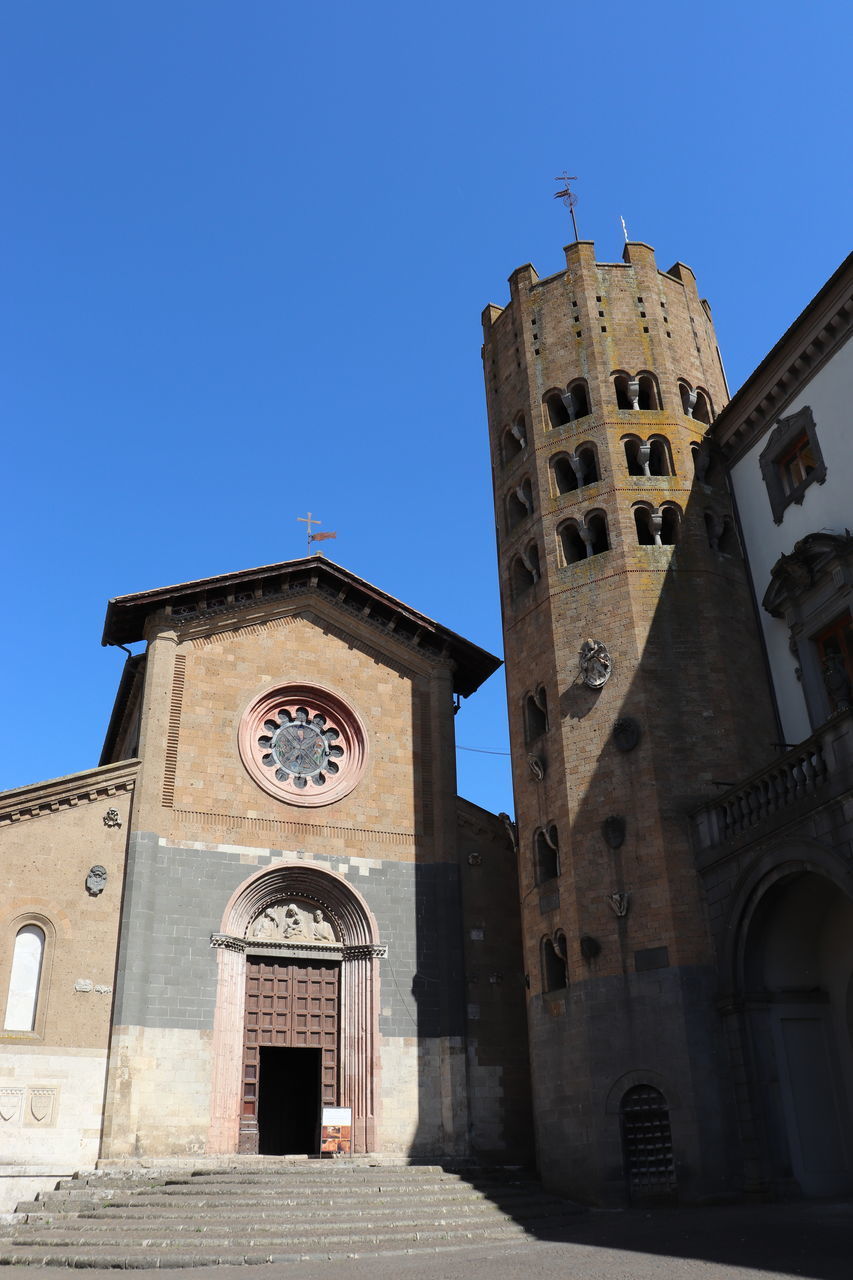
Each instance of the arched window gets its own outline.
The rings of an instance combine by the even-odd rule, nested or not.
[[[556,826],[552,824],[545,830],[541,830],[537,832],[534,839],[535,877],[537,885],[555,878],[559,875],[558,835]]]
[[[591,484],[596,482],[600,479],[598,467],[596,447],[590,443],[579,446],[576,452],[581,464],[583,485]]]
[[[689,384],[683,381],[679,381],[678,385],[683,411],[686,416],[692,417],[695,404],[695,394]]]
[[[526,444],[526,437],[523,432],[517,430],[518,422],[504,432],[502,440],[502,461],[507,465],[524,452]]]
[[[580,533],[577,521],[569,521],[559,527],[558,534],[560,557],[563,564],[569,565],[585,559],[587,555],[586,543]]]
[[[676,1182],[669,1111],[665,1096],[657,1089],[647,1083],[630,1088],[623,1097],[620,1106],[621,1130],[625,1175],[632,1198],[669,1195],[675,1190]]]
[[[654,545],[659,544],[659,539],[655,535],[655,530],[653,526],[654,514],[652,507],[644,505],[639,505],[634,508],[634,514],[638,545]]]
[[[510,530],[515,528],[533,512],[533,499],[531,481],[525,478],[520,485],[509,492],[507,499],[507,525]]]
[[[568,424],[571,420],[569,412],[563,400],[562,394],[556,390],[546,394],[544,398],[545,425],[550,428],[557,428]]]
[[[512,593],[514,598],[521,596],[533,587],[541,576],[539,553],[537,543],[531,543],[522,553],[513,560],[511,572]]]
[[[628,373],[620,372],[614,375],[614,383],[616,398],[617,408],[621,410],[631,410],[635,407],[634,398],[630,384],[631,380]]]
[[[45,932],[35,924],[27,924],[18,931],[15,940],[4,1022],[4,1031],[33,1031],[35,1023],[45,946]]]
[[[660,509],[660,544],[665,545],[675,545],[678,539],[681,519],[681,512],[679,507],[674,504],[667,504]]]
[[[557,496],[576,491],[580,484],[580,479],[569,455],[565,454],[560,454],[552,460],[552,473],[554,486]]]
[[[548,728],[547,701],[544,688],[540,687],[535,694],[528,695],[525,700],[525,726],[526,742],[532,742],[544,735]]]
[[[722,556],[737,556],[739,549],[738,542],[731,519],[728,515],[722,515],[715,511],[705,511],[704,516],[709,546],[713,552]]]
[[[636,476],[649,475],[649,461],[650,447],[648,443],[635,436],[628,436],[623,439],[627,466],[629,475]]]
[[[706,425],[711,423],[713,416],[710,398],[704,390],[697,388],[695,393],[696,397],[696,402],[693,411],[693,418],[698,421]]]
[[[571,416],[573,420],[589,415],[590,410],[589,403],[588,385],[584,379],[577,379],[569,385],[567,392],[571,402]]]
[[[540,955],[542,988],[543,992],[551,992],[567,988],[568,984],[567,975],[567,965],[564,934],[558,932],[553,940],[549,937],[543,937],[540,944]]]
[[[650,372],[639,373],[637,380],[639,389],[638,396],[638,406],[640,410],[658,410],[662,408],[661,398],[655,377]]]
[[[669,443],[665,437],[655,436],[649,439],[648,474],[654,476],[669,476],[674,474]]]
[[[587,534],[587,540],[589,548],[588,555],[594,556],[610,549],[606,517],[603,512],[591,512],[586,516],[585,523]]]

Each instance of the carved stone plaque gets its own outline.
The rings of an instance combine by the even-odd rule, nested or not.
[[[583,681],[589,688],[600,689],[610,677],[612,670],[612,662],[606,646],[600,641],[589,638],[584,641],[579,654],[579,669]]]
[[[249,925],[246,937],[260,941],[303,942],[339,942],[331,922],[325,919],[324,912],[313,904],[301,901],[291,901],[272,904],[264,908]]]
[[[618,849],[624,842],[626,834],[626,820],[623,816],[609,815],[602,824],[602,833],[606,842],[611,849]]]
[[[618,750],[628,753],[639,744],[641,733],[639,723],[631,717],[622,717],[615,722],[613,730],[613,739]]]

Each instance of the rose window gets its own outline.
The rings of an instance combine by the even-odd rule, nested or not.
[[[292,780],[294,787],[302,789],[309,785],[320,786],[326,785],[327,777],[336,775],[340,769],[339,761],[344,755],[344,749],[335,742],[341,735],[336,728],[327,728],[327,719],[320,712],[311,716],[305,707],[298,707],[293,715],[285,708],[278,711],[276,720],[265,720],[263,727],[265,731],[257,740],[264,753],[261,758],[262,765],[275,770],[276,781]]]
[[[241,721],[238,739],[241,757],[250,775],[267,792],[290,803],[312,806],[328,804],[348,793],[361,777],[366,761],[366,735],[357,714],[337,695],[325,690],[303,686],[282,686],[263,695],[248,708]]]

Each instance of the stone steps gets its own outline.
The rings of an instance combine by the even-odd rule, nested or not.
[[[307,1259],[330,1260],[379,1254],[446,1251],[494,1241],[521,1243],[538,1233],[551,1234],[577,1207],[550,1195],[515,1171],[473,1171],[466,1175],[432,1166],[388,1167],[320,1161],[300,1166],[207,1169],[181,1176],[111,1173],[62,1180],[57,1189],[20,1204],[17,1211],[25,1219],[0,1229],[0,1264],[122,1268],[175,1267]]]

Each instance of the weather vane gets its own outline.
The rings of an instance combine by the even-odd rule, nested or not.
[[[559,183],[564,183],[564,188],[555,193],[554,198],[560,199],[568,209],[571,217],[575,240],[579,240],[579,236],[574,209],[577,202],[577,195],[571,190],[570,183],[577,180],[577,176],[569,176],[565,170],[562,175],[554,179]]]
[[[312,526],[322,524],[320,520],[312,516],[310,510],[305,517],[296,517],[298,521],[306,523],[307,541],[307,554],[311,556],[311,543],[331,539],[336,539],[337,533],[331,531],[312,533]],[[317,553],[322,555],[322,550]]]

